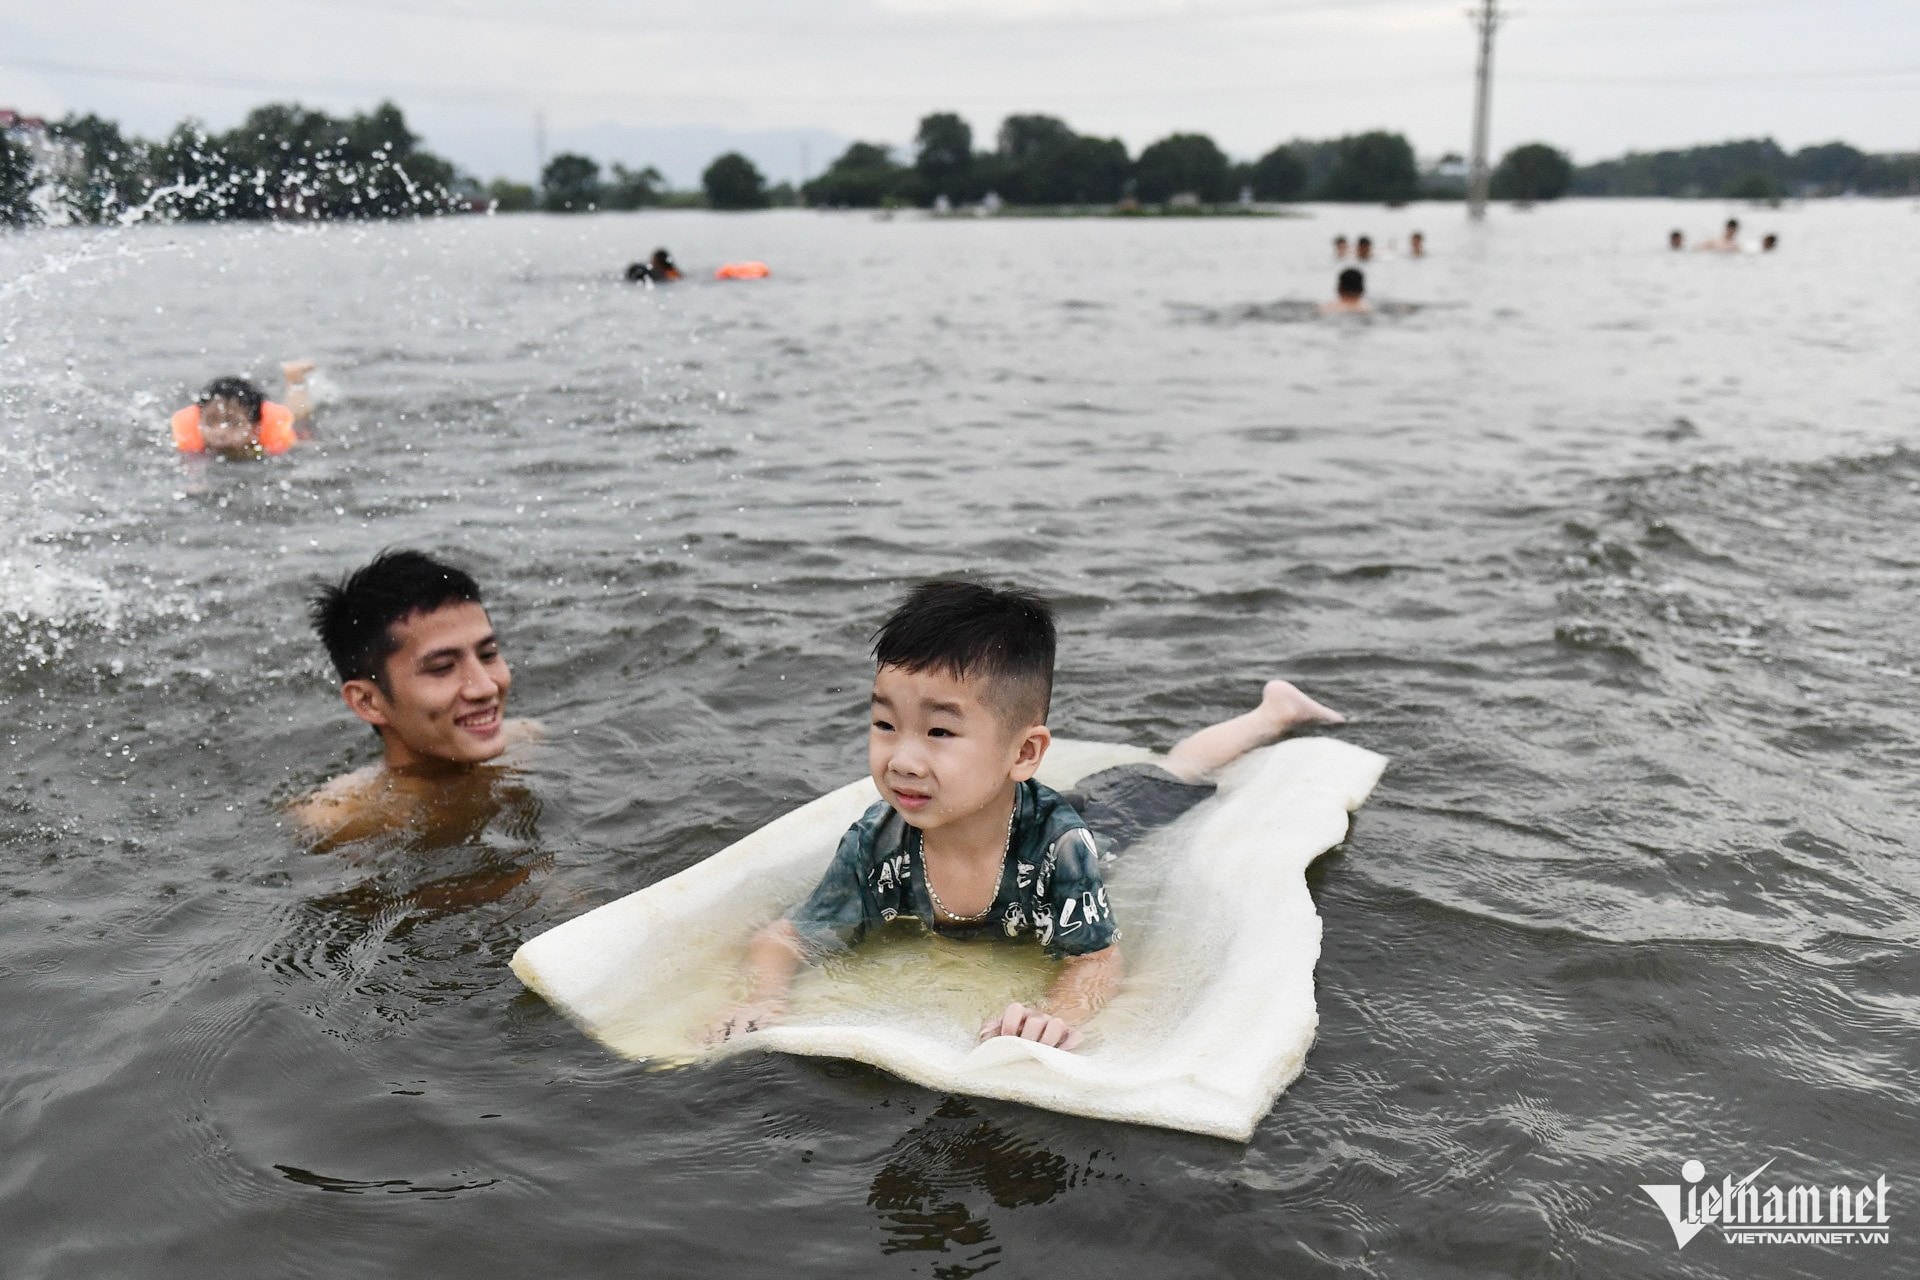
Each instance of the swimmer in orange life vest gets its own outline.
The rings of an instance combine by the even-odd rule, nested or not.
[[[634,262],[627,267],[625,275],[629,282],[664,283],[681,279],[681,274],[667,250],[657,247],[647,263]]]
[[[282,454],[309,436],[300,426],[313,412],[307,379],[315,367],[313,360],[295,360],[281,365],[286,382],[285,404],[267,401],[261,391],[245,378],[222,377],[209,384],[195,403],[172,414],[171,428],[174,445],[182,453],[217,454],[230,459]]]

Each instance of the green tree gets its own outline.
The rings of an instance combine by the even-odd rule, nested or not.
[[[766,208],[770,202],[764,177],[752,162],[738,152],[729,152],[715,159],[702,174],[702,184],[711,207],[720,210],[745,210]]]
[[[1757,171],[1743,175],[1730,181],[1723,190],[1727,198],[1741,200],[1766,201],[1778,199],[1780,194],[1779,187],[1770,175]]]
[[[151,186],[146,173],[148,158],[146,145],[125,139],[118,124],[92,114],[78,116],[71,114],[48,128],[52,135],[78,144],[81,150],[81,172],[63,194],[71,215],[80,220],[96,223],[143,202]]]
[[[530,184],[519,183],[503,178],[497,178],[487,185],[486,194],[496,212],[517,212],[534,210],[538,201],[535,190]]]
[[[612,166],[612,179],[604,186],[603,201],[605,208],[617,210],[631,210],[660,204],[666,183],[663,175],[651,164],[638,171],[630,170],[616,161]]]
[[[1334,145],[1333,161],[1319,196],[1331,201],[1401,203],[1414,199],[1418,190],[1418,174],[1412,147],[1402,135],[1382,130],[1340,138]]]
[[[893,160],[890,149],[881,144],[855,142],[817,178],[807,183],[804,188],[809,203],[831,207],[866,208],[878,207],[902,195],[902,181],[908,172]]]
[[[596,161],[576,153],[560,153],[548,162],[541,175],[542,207],[548,211],[563,212],[586,212],[597,206],[602,196],[601,168]]]
[[[1573,165],[1565,154],[1544,143],[1531,143],[1512,148],[1501,160],[1490,178],[1490,193],[1494,199],[1509,200],[1542,201],[1557,199],[1568,191],[1573,177]]]
[[[1306,189],[1308,176],[1306,165],[1291,146],[1283,145],[1274,148],[1253,164],[1250,179],[1255,198],[1262,201],[1292,201],[1300,198]]]
[[[28,152],[0,133],[0,226],[19,226],[35,221],[35,212],[30,199],[32,188],[31,158]]]
[[[1135,192],[1142,201],[1162,203],[1176,195],[1189,193],[1208,203],[1220,203],[1232,197],[1230,163],[1215,143],[1206,135],[1177,133],[1146,146],[1134,164]]]
[[[935,113],[922,118],[916,137],[914,168],[930,198],[941,195],[957,201],[973,198],[973,159],[971,127],[955,113]]]

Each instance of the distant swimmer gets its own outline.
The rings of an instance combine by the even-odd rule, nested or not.
[[[1419,231],[1414,231],[1411,235],[1409,241],[1409,257],[1420,258],[1425,256],[1424,245],[1424,234]]]
[[[1355,246],[1355,257],[1357,261],[1367,262],[1372,260],[1373,242],[1369,236],[1363,235],[1357,239]]]
[[[232,460],[283,454],[311,435],[301,426],[313,413],[308,379],[315,367],[313,360],[294,360],[281,365],[286,385],[284,404],[269,401],[255,384],[242,377],[221,377],[208,384],[193,404],[173,413],[170,422],[173,444],[182,453],[215,454]]]
[[[1696,247],[1698,251],[1715,252],[1737,252],[1739,248],[1738,236],[1740,225],[1738,220],[1730,218],[1726,222],[1721,236],[1704,240]]]
[[[657,248],[647,263],[635,262],[627,267],[625,277],[630,282],[664,283],[681,279],[681,273],[665,248]]]
[[[514,745],[539,735],[536,727],[525,721],[507,721],[504,711],[512,678],[477,583],[466,573],[416,550],[390,550],[320,591],[310,601],[310,618],[340,679],[340,693],[351,713],[373,728],[381,741],[382,762],[335,779],[290,809],[302,826],[328,846],[389,831],[439,823],[470,830],[483,823],[497,805],[493,786],[504,771],[489,765]]]
[[[1335,255],[1337,261],[1345,261],[1349,255],[1349,241],[1346,235],[1342,234],[1336,236],[1333,241],[1333,247]]]
[[[1320,309],[1323,314],[1364,313],[1370,310],[1365,300],[1365,286],[1364,273],[1357,268],[1349,267],[1340,272],[1337,282],[1337,299],[1322,304]]]
[[[1670,250],[1678,251],[1685,249],[1685,238],[1681,229],[1674,229],[1669,232],[1668,243]]]
[[[1777,247],[1778,243],[1778,236],[1773,233],[1768,233],[1763,238],[1761,245],[1762,252],[1772,253]]]

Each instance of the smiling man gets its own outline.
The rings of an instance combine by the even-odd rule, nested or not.
[[[292,808],[301,823],[329,843],[345,842],[442,815],[459,820],[489,796],[498,770],[487,767],[515,743],[533,735],[530,726],[504,718],[511,677],[477,583],[465,572],[417,551],[392,550],[316,593],[311,602],[311,619],[340,678],[343,701],[380,737],[384,759],[378,764],[338,778]]]

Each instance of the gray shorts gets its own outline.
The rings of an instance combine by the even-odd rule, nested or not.
[[[1119,852],[1159,827],[1169,824],[1217,791],[1214,784],[1188,782],[1151,763],[1133,763],[1102,770],[1083,778],[1075,787],[1059,793],[1079,812],[1107,852]]]

